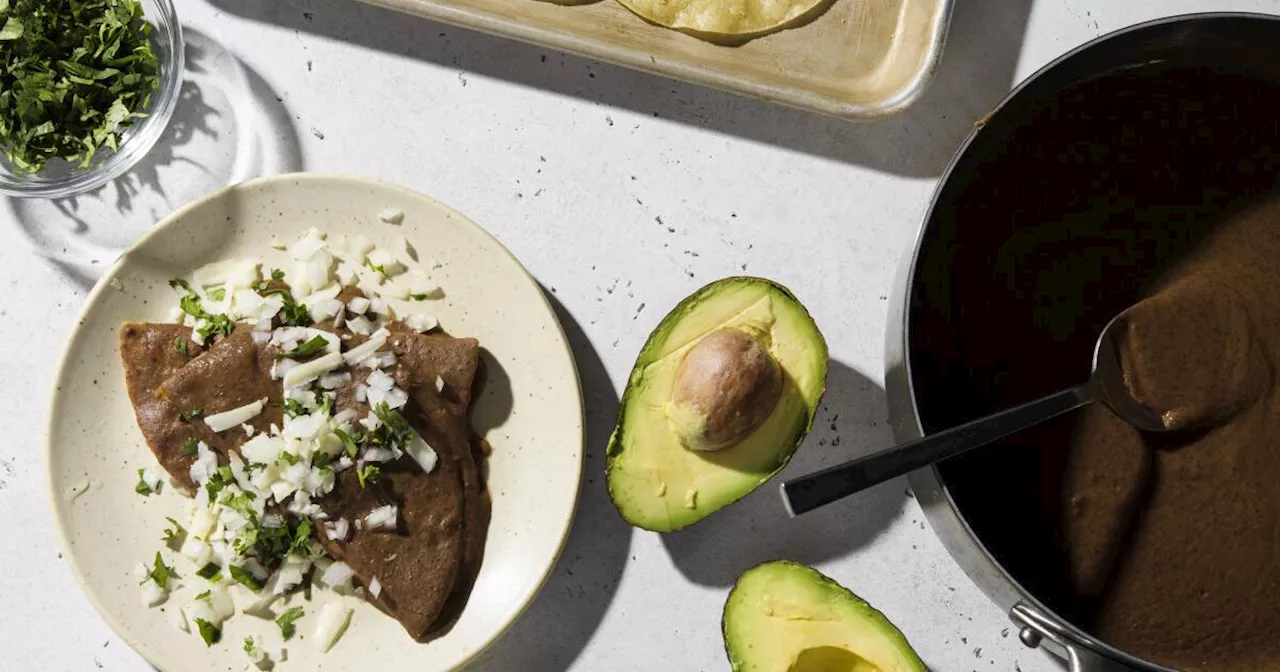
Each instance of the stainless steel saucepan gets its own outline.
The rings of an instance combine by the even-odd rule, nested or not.
[[[975,130],[944,175],[914,249],[905,255],[897,282],[887,337],[886,388],[896,440],[906,441],[1062,388],[1087,374],[1088,351],[1105,321],[1134,301],[1162,269],[1183,254],[1225,214],[1278,187],[1280,165],[1280,18],[1245,14],[1201,14],[1156,21],[1109,34],[1062,57],[1023,83]],[[1046,646],[1066,659],[1072,672],[1164,671],[1169,669],[1106,644],[1088,633],[1088,606],[1069,590],[1059,525],[1058,479],[1077,417],[1069,416],[911,475],[911,484],[936,534],[974,582],[1009,614],[1027,646]]]

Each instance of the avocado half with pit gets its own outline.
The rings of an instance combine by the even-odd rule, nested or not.
[[[709,284],[681,302],[660,323],[641,350],[624,392],[616,425],[608,447],[607,482],[611,498],[623,518],[637,527],[660,532],[683,529],[750,493],[784,467],[809,430],[824,389],[828,366],[827,344],[805,307],[784,287],[768,280],[750,277],[732,277]]]
[[[927,672],[927,668],[911,647],[904,635],[879,611],[847,589],[814,569],[794,562],[782,560],[762,564],[741,575],[726,601],[722,621],[726,652],[734,672]]]

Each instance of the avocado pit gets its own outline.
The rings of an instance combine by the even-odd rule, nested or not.
[[[772,413],[782,393],[782,370],[761,340],[762,336],[738,328],[722,327],[710,333],[687,352],[677,371],[666,411],[668,423],[685,448],[702,451],[723,449],[738,443],[760,426]]]

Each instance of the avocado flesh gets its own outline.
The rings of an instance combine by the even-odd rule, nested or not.
[[[679,304],[656,328],[638,357],[621,404],[618,424],[610,441],[607,479],[612,498],[623,518],[637,527],[663,532],[677,530],[694,523],[751,492],[784,467],[810,427],[824,389],[828,362],[826,342],[805,309],[787,290],[767,280],[755,278],[730,278],[710,284]],[[783,371],[783,387],[777,403],[762,424],[734,445],[713,452],[688,449],[669,425],[671,390],[682,358],[700,339],[722,327],[740,328],[757,335]]]
[[[755,567],[741,575],[726,601],[722,623],[726,649],[732,668],[736,672],[928,672],[926,668],[902,634],[883,614],[842,586],[813,569],[790,561],[775,561]]]

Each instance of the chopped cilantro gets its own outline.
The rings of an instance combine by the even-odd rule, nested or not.
[[[211,581],[217,581],[220,577],[220,568],[218,564],[212,562],[208,562],[195,573],[202,578]],[[196,599],[202,599],[198,595]],[[207,596],[207,590],[205,594]]]
[[[279,295],[283,299],[282,320],[284,324],[294,326],[305,326],[311,324],[311,318],[306,306],[297,302],[289,291],[282,288],[260,290],[262,296]]]
[[[370,260],[366,259],[365,264],[368,268],[384,276],[384,278],[387,274],[384,265],[377,265],[373,264]]]
[[[334,395],[316,391],[316,402],[318,406],[318,412],[324,415],[331,415],[334,399]]]
[[[117,149],[123,133],[138,119],[146,117],[153,93],[159,88],[158,61],[150,40],[151,26],[144,20],[142,4],[137,0],[0,0],[0,150],[18,169],[33,173],[43,170],[49,160],[60,158],[88,168],[101,148]]]
[[[158,550],[155,555],[153,569],[148,574],[139,584],[144,584],[149,580],[153,581],[162,589],[166,589],[172,569],[164,564],[160,553]]]
[[[163,540],[169,548],[175,549],[183,544],[186,534],[186,530],[173,518],[165,517],[173,525],[172,529],[166,528],[163,533]]]
[[[203,414],[203,408],[198,408],[180,413],[180,418],[185,422],[190,422],[202,416]]]
[[[275,359],[306,357],[315,354],[323,348],[328,345],[329,341],[322,336],[317,335],[304,343],[285,353],[279,353],[275,355]]]
[[[300,460],[298,456],[288,452],[282,451],[279,455],[280,459],[287,463],[291,465],[297,464]]]
[[[285,278],[285,274],[283,270],[276,268],[278,269],[272,269],[270,276],[272,280],[281,281]]]
[[[327,453],[321,453],[320,452],[313,454],[311,461],[311,466],[313,467],[322,469],[327,467],[333,462],[333,456]]]
[[[185,456],[195,456],[198,452],[198,440],[194,437],[189,437],[181,444],[181,453]]]
[[[208,316],[206,323],[196,330],[200,335],[203,341],[207,343],[214,334],[226,336],[231,334],[234,329],[234,324],[227,315],[222,314]]]
[[[286,416],[292,418],[307,414],[306,410],[298,400],[289,398],[280,403],[280,405]]]
[[[287,553],[306,556],[310,549],[310,542],[313,531],[314,525],[313,521],[309,518],[303,517],[297,526],[294,532],[294,536]]]
[[[205,320],[205,324],[195,330],[207,344],[211,337],[216,334],[227,336],[234,330],[234,323],[224,314],[213,315],[206,312],[202,304],[200,296],[190,285],[187,281],[181,278],[172,278],[169,283],[172,288],[184,290],[185,294],[180,300],[180,307],[183,312],[195,318]]]
[[[225,297],[225,288],[215,288],[215,289],[208,291],[207,294],[210,299],[214,301],[222,301]]]
[[[368,464],[358,469],[357,474],[361,489],[366,488],[370,485],[376,483],[380,478],[381,473],[380,468],[375,465]]]
[[[413,432],[406,419],[398,412],[390,408],[386,402],[380,402],[372,408],[376,416],[381,422],[381,426],[370,437],[371,442],[375,445],[388,448],[407,446],[411,440]]]
[[[176,349],[179,354],[184,357],[188,357],[189,353],[187,341],[181,336],[176,337]]]
[[[295,634],[296,630],[295,622],[304,615],[304,609],[300,606],[294,606],[283,612],[276,620],[276,624],[280,627],[282,639],[287,641]]]
[[[426,294],[418,294],[409,294],[413,301],[424,301],[428,298]]]
[[[252,636],[245,636],[243,643],[243,649],[248,656],[252,658],[258,658],[258,652],[257,647]]]
[[[341,429],[334,429],[333,433],[343,444],[346,452],[348,456],[354,458],[358,452],[359,447],[354,439]]]
[[[261,582],[249,571],[237,566],[232,565],[228,568],[232,578],[236,581],[253,591],[257,592],[261,590],[263,586]]]
[[[209,601],[211,598],[211,590],[206,590],[195,596],[195,600],[199,601],[202,600]]]
[[[209,477],[205,484],[205,487],[210,501],[216,501],[217,496],[225,486],[234,483],[234,476],[230,471],[229,467],[221,467]]]
[[[135,492],[144,496],[149,496],[158,493],[160,489],[160,483],[157,483],[156,488],[153,490],[147,482],[144,476],[145,469],[141,468],[137,470],[139,482],[135,485]]]
[[[197,617],[195,621],[200,634],[207,647],[219,642],[222,634],[220,628],[205,620]]]

